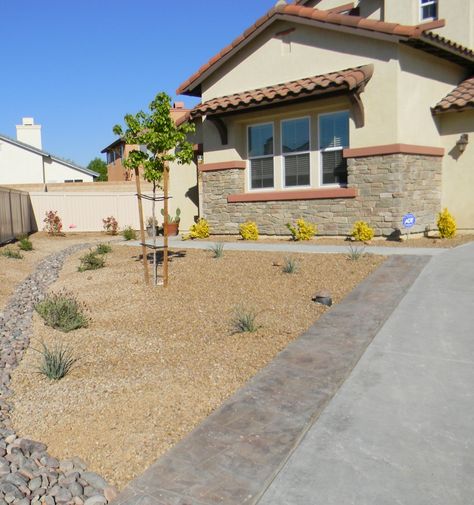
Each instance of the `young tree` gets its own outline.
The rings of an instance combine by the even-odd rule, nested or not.
[[[168,217],[168,189],[169,163],[187,164],[191,162],[193,157],[193,145],[187,141],[187,136],[195,130],[194,124],[186,122],[177,127],[171,116],[171,99],[165,92],[159,92],[149,106],[149,112],[139,111],[136,115],[128,114],[123,117],[126,125],[125,131],[120,125],[116,125],[113,130],[115,134],[120,135],[127,144],[134,144],[140,146],[140,150],[132,150],[124,161],[126,167],[135,171],[137,181],[139,181],[139,169],[142,168],[144,179],[153,184],[152,216],[154,223],[156,218],[156,191],[162,181],[164,192],[164,256],[163,260],[164,274],[164,285],[167,286],[167,265],[168,243],[167,229]],[[156,271],[156,230],[153,226],[154,264],[154,279],[155,285],[157,280]],[[144,236],[143,216],[141,214],[140,220],[142,243],[145,241]],[[146,262],[146,248],[144,254]]]
[[[97,181],[106,181],[108,180],[107,171],[107,165],[103,159],[97,157],[92,160],[91,160],[87,166],[88,169],[99,173],[100,174],[98,178],[97,177]]]

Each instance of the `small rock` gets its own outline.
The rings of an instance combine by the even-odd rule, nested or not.
[[[83,495],[87,498],[93,496],[97,493],[96,489],[95,489],[91,486],[85,486],[83,489]]]
[[[107,500],[107,502],[111,502],[112,500],[116,499],[118,495],[118,491],[116,487],[114,486],[107,486],[103,491],[104,495]]]
[[[55,505],[55,501],[53,497],[51,496],[45,495],[41,500],[41,504],[44,505]]]
[[[82,486],[78,483],[76,482],[71,483],[68,488],[72,495],[73,496],[82,496],[84,492],[84,490]]]
[[[107,502],[106,498],[102,495],[97,495],[96,493],[96,495],[89,497],[84,503],[84,505],[105,505],[108,503]]]
[[[24,498],[20,500],[15,500],[14,504],[17,505],[30,505],[30,502],[28,498]]]
[[[73,499],[73,503],[76,505],[83,505],[84,503],[84,502],[81,497],[75,496]]]
[[[41,487],[42,479],[41,477],[34,477],[28,484],[28,486],[31,491],[35,491],[39,489]]]
[[[60,462],[59,467],[60,471],[67,473],[73,471],[74,467],[74,464],[72,460],[64,460]]]
[[[55,499],[56,503],[65,503],[71,500],[72,496],[71,492],[67,489],[63,488],[61,488],[59,492],[55,495]]]
[[[7,482],[2,482],[0,485],[0,491],[5,494],[5,500],[8,494],[8,496],[13,496],[13,499],[17,498],[21,500],[24,496],[14,484]]]
[[[97,489],[102,490],[109,485],[107,483],[101,476],[93,472],[91,472],[85,471],[87,472],[82,472],[81,477],[84,480],[90,485],[96,488]]]
[[[12,444],[16,439],[17,438],[15,434],[13,434],[6,437],[5,438],[5,442],[8,444]]]
[[[57,459],[50,456],[43,456],[40,460],[41,464],[50,468],[59,468],[59,462]]]

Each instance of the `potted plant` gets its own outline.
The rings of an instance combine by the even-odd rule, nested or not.
[[[159,235],[159,231],[158,220],[152,216],[151,216],[147,218],[146,227],[146,229],[148,237],[153,237],[153,226],[155,226],[155,233],[157,237]]]
[[[174,235],[178,235],[179,231],[180,215],[181,213],[180,208],[177,208],[174,217],[168,214],[167,225],[165,222],[163,227],[167,226],[168,234],[168,236]],[[164,211],[162,208],[161,211],[162,216],[164,216]]]

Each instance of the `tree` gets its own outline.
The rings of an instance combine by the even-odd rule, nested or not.
[[[143,146],[147,149],[131,150],[123,163],[126,167],[135,171],[137,181],[139,181],[139,169],[142,168],[144,179],[153,184],[153,194],[152,209],[153,223],[156,219],[156,191],[161,182],[163,182],[164,197],[164,255],[163,260],[164,276],[164,286],[167,286],[167,269],[168,247],[167,225],[168,221],[168,189],[169,163],[188,164],[193,160],[193,145],[187,141],[188,135],[196,130],[193,123],[184,123],[179,126],[176,125],[170,114],[171,106],[171,98],[165,92],[159,92],[149,106],[149,112],[139,111],[136,115],[129,114],[125,115],[124,119],[126,126],[125,132],[120,125],[116,125],[113,130],[116,135],[120,135],[127,144]],[[157,283],[156,266],[156,230],[153,226],[154,266],[154,282]],[[144,244],[144,236],[143,217],[141,211],[140,222],[142,240]],[[144,253],[146,262],[146,253]]]
[[[105,162],[100,158],[97,157],[92,160],[91,160],[87,166],[87,169],[97,172],[100,174],[98,178],[97,177],[97,181],[106,181],[108,180],[107,171],[107,166]]]

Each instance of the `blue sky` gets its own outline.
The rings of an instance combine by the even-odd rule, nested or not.
[[[175,89],[210,58],[236,37],[275,4],[274,0],[0,0],[0,41],[3,61],[0,82],[0,134],[16,137],[15,124],[21,124],[21,117],[34,117],[35,122],[42,125],[43,149],[86,166],[107,145],[115,139],[112,130],[114,124],[123,122],[123,115],[146,108],[157,92],[164,90],[175,100],[184,100],[187,106],[197,102],[192,97],[175,97]]]

